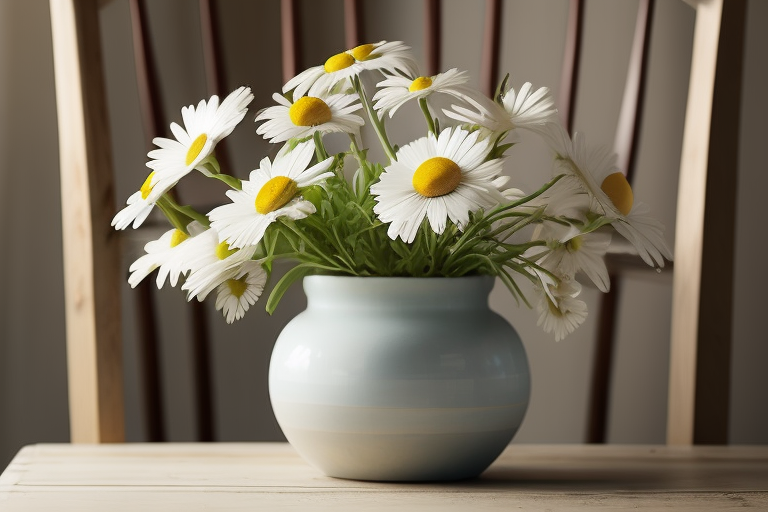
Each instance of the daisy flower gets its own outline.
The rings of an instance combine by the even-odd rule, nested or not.
[[[355,103],[357,96],[340,94],[329,96],[325,98],[310,96],[303,96],[292,103],[281,95],[274,93],[273,98],[279,105],[266,108],[257,115],[256,122],[267,121],[257,128],[257,134],[262,135],[272,143],[283,142],[293,138],[302,138],[312,136],[315,132],[326,133],[337,132],[356,133],[364,123],[363,119],[352,113],[362,108],[361,103]]]
[[[539,317],[537,325],[542,327],[545,332],[550,333],[554,332],[556,341],[562,340],[584,322],[587,316],[587,307],[585,302],[576,298],[581,293],[581,285],[576,281],[569,279],[561,279],[558,284],[551,280],[542,282],[545,288],[540,295],[540,300],[537,306]]]
[[[190,234],[174,228],[164,233],[159,239],[148,242],[144,247],[146,254],[137,259],[129,268],[130,274],[128,281],[131,287],[135,287],[148,275],[155,270],[158,270],[156,282],[158,288],[162,288],[167,278],[172,286],[176,286],[179,278],[186,270],[183,264],[183,257],[178,257],[184,252],[187,243],[191,237],[203,231],[203,227],[198,222],[191,222],[188,227]]]
[[[502,159],[484,161],[490,148],[489,139],[478,140],[479,133],[449,128],[441,132],[438,137],[430,134],[403,147],[397,152],[397,160],[385,169],[380,178],[370,189],[377,202],[373,210],[382,222],[389,223],[388,234],[393,240],[399,237],[408,244],[413,241],[424,218],[428,218],[432,230],[439,234],[444,232],[448,218],[461,229],[469,221],[469,212],[499,204],[505,200],[494,183],[494,179],[500,174],[503,163]]]
[[[519,128],[535,129],[547,124],[554,119],[557,111],[554,107],[554,102],[547,87],[542,87],[534,91],[531,83],[525,83],[518,92],[512,88],[501,95],[501,104],[486,99],[482,104],[471,98],[466,99],[474,107],[476,111],[452,104],[454,111],[444,110],[445,115],[461,122],[480,126],[492,132],[504,132]]]
[[[568,227],[553,223],[539,224],[533,238],[547,240],[550,251],[537,263],[544,268],[558,275],[572,277],[582,271],[602,292],[608,292],[610,285],[610,280],[604,257],[611,240],[611,233],[601,231],[584,233],[574,226]]]
[[[250,306],[254,304],[262,294],[267,278],[267,274],[259,262],[255,261],[247,261],[241,264],[236,275],[221,283],[217,288],[217,296],[215,304],[215,308],[222,311],[227,323],[231,323],[242,318],[248,310]]]
[[[200,301],[204,300],[210,292],[229,279],[235,279],[239,274],[241,266],[252,258],[255,252],[255,247],[240,249],[231,248],[226,242],[219,242],[219,234],[213,227],[187,241],[184,255],[185,269],[191,271],[181,289],[188,292],[187,301],[195,297]]]
[[[333,162],[331,157],[307,169],[316,149],[312,140],[301,143],[288,153],[282,153],[271,163],[268,157],[262,160],[259,168],[251,172],[248,180],[242,181],[242,191],[230,190],[226,195],[234,202],[216,208],[209,213],[213,228],[219,232],[220,238],[235,248],[240,248],[258,244],[269,225],[282,216],[295,220],[303,219],[315,212],[315,206],[300,195],[300,191],[307,187],[319,184],[329,177],[333,176],[333,172],[327,172]]]
[[[370,70],[378,70],[391,74],[400,72],[410,76],[418,76],[417,66],[408,46],[399,41],[389,42],[381,41],[377,43],[361,45],[328,58],[324,64],[307,69],[288,81],[281,91],[285,93],[293,89],[293,97],[297,98],[305,95],[318,96],[326,94],[338,83],[358,75],[363,71]]]
[[[171,180],[163,180],[157,181],[153,184],[156,173],[152,171],[146,179],[138,191],[130,195],[127,200],[124,208],[116,213],[111,222],[112,226],[119,230],[125,229],[132,224],[134,229],[139,227],[148,217],[157,201],[171,188],[177,183]]]
[[[400,107],[410,100],[425,98],[434,93],[448,94],[464,100],[474,91],[465,85],[468,80],[467,71],[459,71],[455,68],[431,77],[421,76],[415,79],[398,76],[391,76],[376,85],[380,89],[374,96],[374,109],[384,114],[388,112],[391,119]]]
[[[158,137],[152,141],[159,148],[149,152],[148,156],[152,159],[146,165],[152,170],[140,190],[129,197],[125,208],[116,214],[111,223],[117,229],[124,229],[133,222],[133,228],[139,227],[150,213],[156,202],[182,178],[197,167],[205,173],[209,172],[204,167],[218,142],[231,133],[247,112],[247,106],[253,98],[249,87],[241,87],[228,95],[220,105],[218,96],[212,96],[208,102],[201,100],[196,109],[192,104],[181,109],[184,128],[174,122],[169,125],[176,140]]]
[[[671,261],[672,255],[663,238],[663,224],[647,216],[649,208],[641,203],[635,204],[633,192],[626,178],[616,165],[616,155],[602,149],[588,149],[580,134],[576,133],[571,141],[563,128],[554,123],[546,133],[547,138],[557,153],[560,165],[568,175],[572,183],[586,191],[592,197],[592,209],[608,218],[613,219],[611,225],[635,247],[641,257],[648,265],[663,267],[665,258]]]

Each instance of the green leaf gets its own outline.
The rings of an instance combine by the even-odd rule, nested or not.
[[[272,314],[275,310],[283,296],[293,283],[306,276],[315,273],[316,269],[314,265],[309,263],[302,263],[292,268],[287,272],[283,276],[277,283],[269,295],[265,308],[268,314]]]
[[[305,199],[313,204],[317,210],[320,210],[320,205],[323,198],[324,193],[321,187],[317,185],[313,185],[302,190],[302,195]]]

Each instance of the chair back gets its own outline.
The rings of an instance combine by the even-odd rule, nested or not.
[[[729,309],[720,307],[722,301],[730,302],[732,290],[731,275],[717,268],[732,268],[733,226],[736,187],[729,173],[736,161],[738,113],[745,5],[743,0],[688,1],[696,15],[678,187],[672,294],[667,441],[674,444],[726,443],[731,322]],[[120,235],[109,226],[117,207],[102,53],[99,11],[105,0],[51,0],[60,150],[68,360],[72,442],[112,442],[124,440],[121,297],[126,265],[121,260]],[[653,24],[657,11],[652,0],[639,0],[614,145],[621,166],[630,180],[636,178],[637,154],[643,118]],[[588,442],[605,442],[617,311],[623,274],[639,272],[636,259],[617,254],[610,259],[614,290],[604,298],[593,363],[587,436]],[[247,26],[279,27],[283,82],[311,63],[305,50],[316,51],[315,44],[301,35],[320,30],[307,11],[318,7],[294,0],[259,3],[265,14]],[[159,76],[148,31],[147,6],[142,0],[129,0],[137,83],[148,148],[152,136],[164,134],[169,121],[163,118]],[[565,17],[558,105],[564,126],[571,130],[577,123],[585,51],[583,41],[589,10],[583,0],[569,0]],[[514,19],[515,2],[488,0],[471,7],[483,11],[475,81],[490,95],[499,81],[503,62],[509,58],[509,18]],[[164,440],[164,432],[156,331],[152,291],[145,285],[140,293],[144,375],[148,378],[143,396],[149,440]],[[449,33],[457,27],[446,27],[448,2],[425,0],[422,4],[407,3],[406,10],[421,20],[418,42],[427,74],[436,74],[450,55]],[[211,365],[205,310],[195,310],[192,351],[196,387],[199,439],[214,440]],[[208,94],[223,94],[240,84],[225,84],[219,13],[222,6],[211,0],[199,0],[201,43]],[[378,3],[344,0],[338,19],[343,19],[343,43],[348,48],[377,38],[385,24]],[[717,216],[712,212],[710,195],[717,193]],[[277,90],[281,77],[267,78]],[[385,9],[396,10],[403,6],[388,3]],[[257,48],[251,52],[272,52],[272,48]],[[474,45],[466,35],[459,42]]]

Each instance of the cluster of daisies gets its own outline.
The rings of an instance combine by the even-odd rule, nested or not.
[[[498,276],[513,294],[529,304],[516,280],[529,279],[538,298],[539,324],[559,340],[576,328],[588,315],[577,276],[581,275],[605,292],[610,287],[604,256],[615,232],[626,238],[649,265],[661,267],[670,256],[660,223],[646,216],[647,208],[634,200],[632,190],[610,153],[588,148],[579,134],[571,138],[558,122],[553,101],[547,88],[533,88],[528,82],[516,91],[504,81],[493,99],[470,88],[467,73],[454,69],[432,76],[423,76],[407,46],[400,42],[378,42],[342,52],[292,78],[274,98],[275,104],[258,112],[256,133],[281,146],[274,159],[264,158],[244,181],[222,172],[213,150],[244,118],[253,96],[248,88],[240,87],[220,102],[217,95],[181,110],[183,125],[170,124],[174,139],[154,138],[155,150],[148,152],[150,175],[111,222],[116,229],[138,228],[157,205],[174,227],[145,246],[146,253],[130,266],[129,284],[135,286],[155,270],[158,288],[168,281],[199,301],[216,291],[216,306],[230,323],[241,318],[263,293],[275,259],[286,259],[296,263],[273,288],[266,310],[271,311],[290,283],[312,273],[366,276],[452,276],[487,274]],[[506,155],[522,130],[541,136],[553,150],[555,163],[542,188],[530,193],[509,186],[510,177],[502,172]],[[177,204],[169,192],[186,175],[194,170],[229,184],[228,202],[203,215],[190,206]],[[390,142],[385,124],[406,102],[416,102],[425,118],[424,136],[398,148]],[[388,160],[382,164],[368,161],[360,129],[368,121]],[[350,150],[328,155],[323,136],[330,133],[348,134]],[[379,78],[372,95],[360,79],[365,73]],[[437,108],[432,100],[440,95],[448,98],[451,108]],[[353,161],[354,173],[344,173]]]

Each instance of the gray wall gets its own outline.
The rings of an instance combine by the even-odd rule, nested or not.
[[[3,0],[0,4],[0,204],[2,211],[0,265],[0,454],[0,467],[24,444],[68,440],[57,140],[48,2],[44,0]],[[767,374],[758,367],[768,359],[768,338],[761,322],[768,276],[762,249],[766,230],[760,223],[768,179],[762,152],[768,115],[766,56],[768,37],[758,29],[768,20],[768,2],[750,0],[742,112],[741,162],[733,177],[739,181],[739,207],[737,212],[731,443],[768,443]],[[659,443],[664,441],[671,293],[671,279],[644,275],[623,280],[609,430],[610,442]],[[693,11],[679,0],[657,1],[647,104],[635,193],[666,224],[670,247],[674,239],[676,180],[693,21]],[[516,442],[583,442],[585,432],[587,392],[600,294],[591,288],[584,292],[592,313],[581,330],[558,344],[538,329],[534,312],[516,306],[501,286],[492,293],[492,305],[516,326],[525,342],[534,374],[532,404]],[[258,305],[241,321],[230,327],[208,306],[214,342],[212,362],[215,376],[216,424],[219,440],[282,440],[268,404],[266,378],[270,348],[281,327],[305,304],[301,290],[295,286],[276,314],[269,318]],[[635,1],[591,0],[587,4],[585,53],[575,126],[593,143],[611,146],[621,97],[616,86],[624,80],[636,5]],[[103,9],[104,43],[119,203],[146,177],[144,135],[141,130],[132,66],[127,0],[113,0]],[[270,104],[269,95],[281,86],[277,23],[279,2],[221,1],[228,88],[249,84],[256,95],[253,111]],[[563,0],[505,1],[502,70],[511,72],[513,86],[528,81],[557,90],[567,3]],[[180,107],[206,97],[197,31],[196,3],[186,0],[151,2],[151,27],[161,69],[163,108],[169,120],[178,120]],[[166,372],[164,396],[170,408],[167,420],[172,441],[193,440],[192,376],[189,371],[188,318],[190,310],[179,290],[163,289],[157,294],[163,321],[163,362]],[[459,67],[478,77],[483,5],[480,1],[445,1],[443,69]],[[368,40],[405,40],[423,63],[422,14],[409,0],[378,2],[364,1],[364,29]],[[315,65],[343,47],[341,1],[303,1],[305,65]],[[129,441],[143,440],[133,319],[136,293],[124,286],[126,386]],[[521,189],[532,190],[549,174],[549,157],[537,141],[514,148],[507,170]],[[252,113],[231,137],[235,174],[245,176],[269,147],[253,133]],[[222,188],[193,177],[180,189],[184,199],[199,205],[220,200]],[[400,143],[419,135],[407,115],[418,116],[414,109],[392,125]],[[124,267],[137,256],[135,244],[126,243]]]

